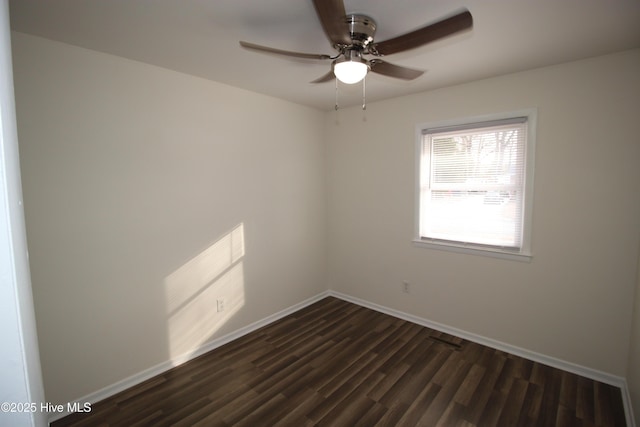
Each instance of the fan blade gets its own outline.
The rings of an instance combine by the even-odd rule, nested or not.
[[[239,41],[240,45],[245,48],[274,54],[307,59],[315,59],[320,60],[331,59],[330,55],[318,54],[314,54],[294,52],[259,45],[242,41]]]
[[[317,79],[310,82],[311,83],[323,83],[335,80],[335,76],[333,71],[329,71],[329,72]]]
[[[392,64],[379,59],[374,59],[370,61],[371,71],[380,74],[391,77],[398,78],[406,80],[412,80],[417,78],[421,76],[425,72],[418,70],[416,70]]]
[[[346,15],[343,0],[313,0],[317,15],[324,30],[326,35],[333,45],[350,45],[352,42],[350,35],[348,26],[345,19]]]
[[[373,43],[369,48],[369,52],[375,55],[387,55],[412,49],[456,33],[472,27],[473,23],[472,16],[468,10],[451,17],[406,34],[384,41],[377,43]]]

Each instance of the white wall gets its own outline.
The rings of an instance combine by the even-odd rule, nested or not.
[[[42,380],[29,269],[21,184],[13,86],[8,1],[0,0],[0,222],[0,343],[0,403],[22,405],[27,402],[36,404],[36,408],[29,406],[24,410],[19,406],[10,406],[0,411],[0,425],[13,426],[46,426],[46,414],[40,411],[39,402],[44,401],[44,389]]]
[[[47,400],[59,404],[76,399],[168,360],[186,354],[206,342],[289,307],[326,289],[325,266],[324,116],[322,112],[171,71],[14,32],[14,58],[18,125],[22,155],[25,205],[36,311]],[[225,299],[225,311],[216,313],[217,298]]]
[[[640,147],[637,136],[640,113],[640,50],[489,79],[367,105],[366,115],[358,107],[327,114],[327,162],[329,286],[334,290],[509,344],[618,376],[626,376],[640,225]],[[519,110],[537,107],[538,115],[532,246],[534,256],[531,264],[413,247],[414,219],[415,127],[421,123]],[[401,281],[410,281],[411,294],[401,292]]]

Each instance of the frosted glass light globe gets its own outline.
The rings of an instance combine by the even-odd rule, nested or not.
[[[336,77],[342,82],[348,84],[353,84],[358,82],[362,80],[366,75],[368,71],[368,67],[365,62],[353,61],[344,61],[342,62],[337,62],[334,66],[334,73]]]

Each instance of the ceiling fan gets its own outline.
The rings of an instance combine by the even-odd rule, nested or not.
[[[247,42],[239,41],[242,47],[267,53],[307,59],[332,60],[331,71],[311,83],[319,83],[331,81],[336,78],[344,83],[351,84],[361,81],[369,71],[391,77],[407,80],[414,80],[425,72],[392,64],[378,58],[380,57],[416,48],[431,42],[471,28],[473,24],[472,16],[468,10],[408,33],[380,42],[374,42],[376,22],[368,16],[359,14],[346,14],[343,0],[313,0],[317,15],[326,35],[337,53],[335,56],[295,52],[268,47]],[[363,55],[372,55],[377,58],[367,60]]]

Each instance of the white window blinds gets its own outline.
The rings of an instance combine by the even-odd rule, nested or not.
[[[420,239],[430,241],[443,241],[466,245],[495,247],[511,251],[518,251],[522,248],[523,230],[527,117],[509,119],[441,128],[423,130],[420,176],[420,210],[419,227]]]

